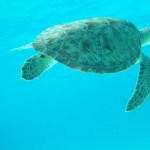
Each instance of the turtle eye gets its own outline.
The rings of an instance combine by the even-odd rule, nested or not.
[[[45,55],[40,55],[41,58],[45,58]]]

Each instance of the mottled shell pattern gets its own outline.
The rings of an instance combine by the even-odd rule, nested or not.
[[[133,24],[127,21],[117,19],[107,18],[96,18],[92,19],[81,20],[71,23],[58,25],[53,27],[51,27],[41,33],[35,40],[32,45],[36,50],[40,51],[45,54],[52,57],[61,63],[71,68],[82,71],[86,72],[105,73],[112,73],[127,69],[132,65],[135,64],[141,52],[140,32],[137,29]]]

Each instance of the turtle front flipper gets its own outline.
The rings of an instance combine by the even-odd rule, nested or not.
[[[143,54],[141,54],[140,61],[140,70],[138,80],[135,91],[134,91],[133,95],[127,105],[126,111],[131,111],[140,106],[144,101],[149,94],[150,92],[150,59],[146,56]]]
[[[38,77],[45,71],[49,68],[53,66],[56,62],[52,57],[41,54],[36,54],[38,55],[35,55],[26,60],[22,68],[22,78],[26,80],[32,80]]]

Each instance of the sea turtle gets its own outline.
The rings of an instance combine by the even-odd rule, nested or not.
[[[140,69],[138,81],[134,92],[127,106],[126,111],[131,111],[138,107],[150,93],[150,59],[141,52],[141,46],[146,44],[150,44],[150,27],[139,30],[130,22],[124,20],[113,18],[93,18],[89,19],[81,20],[70,23],[58,25],[49,28],[44,31],[31,43],[16,49],[23,49],[32,47],[36,50],[41,52],[41,54],[37,54],[27,59],[24,64],[22,68],[22,78],[28,80],[32,80],[40,76],[43,72],[51,67],[58,62],[62,63],[70,68],[84,72],[91,72],[99,74],[110,73],[114,73],[125,70],[137,63],[141,64],[140,65]]]

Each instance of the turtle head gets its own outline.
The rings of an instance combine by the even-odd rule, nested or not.
[[[150,44],[150,27],[145,27],[147,28],[144,28],[140,30],[141,34],[141,43],[142,47],[144,45]]]

